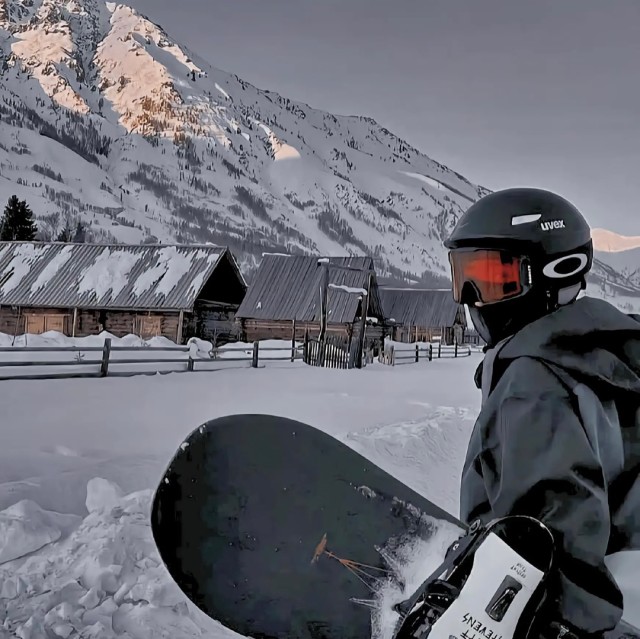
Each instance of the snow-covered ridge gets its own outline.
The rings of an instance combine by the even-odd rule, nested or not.
[[[594,247],[596,251],[609,253],[624,252],[636,249],[640,249],[640,236],[625,236],[606,229],[594,228],[591,233]]]

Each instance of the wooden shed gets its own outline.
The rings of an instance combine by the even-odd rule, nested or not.
[[[234,329],[234,315],[246,292],[246,285],[234,257],[227,248],[208,245],[120,245],[49,242],[0,242],[0,332],[15,334],[57,331],[70,336],[84,336],[107,331],[117,336],[133,334],[143,337],[163,336],[181,344],[193,335],[208,340],[217,339],[224,340]]]
[[[453,299],[451,289],[429,289],[384,287],[379,290],[387,324],[391,326],[390,335],[393,340],[401,342],[431,341],[440,338],[444,344],[463,343],[464,333],[467,328],[467,320],[463,305],[457,304]]]
[[[253,280],[241,305],[236,314],[236,321],[245,340],[250,341],[262,339],[303,339],[306,331],[312,338],[320,333],[321,325],[323,290],[326,290],[326,331],[328,335],[340,335],[351,338],[359,334],[363,311],[367,342],[383,339],[383,313],[379,295],[373,259],[369,257],[327,257],[266,254],[254,275]]]

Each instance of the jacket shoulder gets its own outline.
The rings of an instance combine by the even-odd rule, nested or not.
[[[565,397],[569,395],[568,389],[551,367],[542,360],[534,357],[522,356],[507,362],[502,374],[496,384],[494,390],[493,395],[507,395],[515,397],[529,397],[533,395],[546,395],[550,394]]]

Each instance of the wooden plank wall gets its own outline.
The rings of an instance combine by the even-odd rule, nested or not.
[[[293,335],[293,324],[291,321],[263,320],[239,320],[241,329],[240,331],[243,341],[251,342],[259,340],[270,339],[291,339]],[[306,332],[308,331],[310,337],[318,337],[320,330],[319,322],[296,322],[295,329],[295,340],[302,341]],[[348,336],[348,331],[349,325],[345,324],[329,324],[327,328],[327,334]]]
[[[104,330],[119,338],[129,334],[140,334],[144,339],[158,334],[174,341],[177,337],[179,314],[175,312],[162,312],[107,311],[80,309],[77,313],[75,336],[80,337],[97,334]],[[22,335],[28,327],[32,330],[60,330],[67,335],[72,335],[73,309],[26,308],[19,311],[10,307],[0,307],[0,332],[12,335]],[[62,317],[63,321],[47,321],[47,318]],[[150,318],[145,322],[143,318]]]
[[[456,336],[458,337],[458,342],[462,344],[463,338],[463,331],[462,327],[457,328],[453,327],[418,327],[398,326],[393,329],[392,334],[394,341],[408,343],[433,341],[435,338],[442,339],[443,343],[450,345],[454,343]]]

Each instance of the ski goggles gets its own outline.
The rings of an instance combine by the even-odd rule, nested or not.
[[[499,249],[469,249],[463,248],[449,251],[449,258],[451,269],[454,300],[458,303],[471,305],[477,301],[486,304],[494,303],[522,295],[530,288],[530,272],[528,259]],[[474,295],[469,295],[470,289]]]

